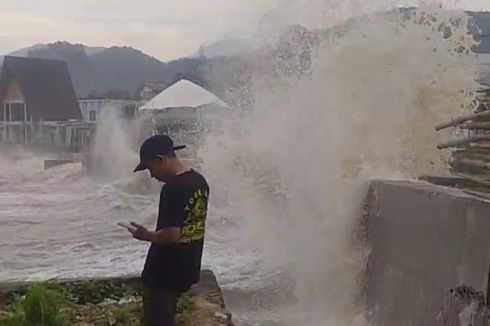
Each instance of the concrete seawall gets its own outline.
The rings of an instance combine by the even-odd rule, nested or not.
[[[370,251],[365,278],[364,299],[374,325],[460,325],[455,321],[441,320],[454,318],[460,315],[460,311],[447,311],[460,309],[446,307],[450,290],[460,286],[470,287],[486,296],[488,287],[490,256],[490,202],[467,194],[460,190],[418,182],[372,181],[367,200],[367,209],[363,222],[366,245]],[[474,321],[473,325],[482,325],[486,323]]]

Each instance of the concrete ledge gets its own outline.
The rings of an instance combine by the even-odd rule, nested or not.
[[[420,182],[398,181],[372,181],[367,200],[367,210],[363,220],[364,234],[367,247],[370,251],[365,278],[364,298],[373,324],[380,325],[425,325],[429,326],[437,325],[438,319],[444,309],[444,298],[450,290],[459,286],[467,286],[486,294],[488,287],[490,256],[490,201],[473,196],[460,190]]]
[[[222,292],[215,276],[211,271],[207,270],[201,272],[201,280],[190,290],[190,294],[195,298],[194,301],[197,308],[190,314],[188,326],[233,326],[231,313],[226,310]]]

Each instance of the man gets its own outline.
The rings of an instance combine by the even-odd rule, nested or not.
[[[180,294],[186,291],[199,280],[209,193],[209,188],[205,178],[193,170],[186,167],[174,152],[186,146],[179,146],[175,147],[172,140],[169,136],[157,135],[145,140],[140,149],[140,162],[134,172],[148,169],[152,177],[166,184],[161,189],[157,226],[155,231],[150,231],[136,223],[132,222],[132,227],[128,229],[135,239],[151,242],[145,265],[142,274],[142,280],[144,287],[144,320],[145,326],[174,326],[177,300]]]

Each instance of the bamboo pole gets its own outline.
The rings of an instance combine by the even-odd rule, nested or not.
[[[490,141],[490,135],[473,135],[475,136],[471,136],[459,138],[443,143],[439,143],[437,146],[438,149],[443,149],[451,147],[458,147],[462,145],[466,145],[470,143],[485,141]]]
[[[437,125],[435,128],[437,131],[460,124],[467,121],[472,120],[473,120],[485,117],[490,117],[490,110],[481,112],[477,113],[474,113],[462,116],[458,118],[452,119],[451,121]]]
[[[465,179],[475,183],[486,187],[490,187],[490,180],[488,176],[489,175],[475,175],[463,173],[459,173],[458,176]]]
[[[467,122],[469,123],[464,123],[459,126],[459,128],[469,130],[490,130],[490,122]]]
[[[484,162],[484,161],[468,159],[463,158],[461,159],[455,160],[454,163],[459,164],[457,163],[462,164],[468,166],[479,168],[484,168],[482,169],[490,170],[490,163]]]
[[[475,196],[482,199],[489,200],[490,200],[490,194],[484,192],[467,189],[462,189],[463,192],[469,195]]]
[[[482,142],[474,144],[470,144],[470,148],[475,149],[486,150],[490,150],[490,143],[485,141],[482,141]]]

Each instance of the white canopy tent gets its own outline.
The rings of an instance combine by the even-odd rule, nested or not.
[[[179,108],[197,108],[209,105],[215,105],[223,107],[227,107],[226,103],[210,92],[190,81],[182,79],[163,91],[140,108],[138,109],[141,111],[153,110],[164,111],[168,109]]]
[[[139,108],[139,115],[151,118],[147,120],[149,128],[142,127],[141,135],[145,134],[142,138],[147,137],[146,131],[150,130],[154,133],[170,134],[177,142],[185,143],[189,147],[189,145],[197,143],[199,138],[199,131],[208,128],[216,128],[227,113],[232,112],[226,103],[210,92],[190,81],[183,79],[164,90],[148,102]]]

